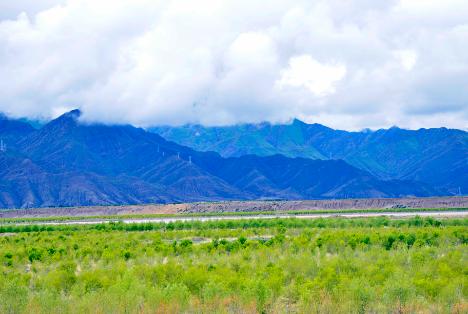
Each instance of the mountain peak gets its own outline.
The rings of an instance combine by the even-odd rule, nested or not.
[[[294,118],[292,122],[293,125],[305,125],[306,123],[296,118]]]
[[[63,114],[57,118],[49,122],[43,129],[44,131],[46,130],[50,130],[50,128],[55,129],[54,133],[55,132],[59,129],[67,130],[67,129],[76,127],[78,123],[78,120],[81,115],[81,111],[79,109],[75,109],[70,111]]]
[[[76,120],[77,119],[81,116],[82,113],[81,110],[77,109],[74,109],[70,111],[63,114],[59,117],[59,119],[63,117],[64,118],[71,118]]]
[[[63,114],[51,122],[56,121],[62,121],[60,122],[66,121],[74,123],[76,123],[82,113],[79,109],[76,109],[72,110]]]

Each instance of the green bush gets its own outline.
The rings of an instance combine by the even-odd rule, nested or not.
[[[463,312],[467,307],[467,293],[466,264],[468,231],[464,221],[426,219],[394,220],[379,218],[350,220],[338,219],[302,220],[298,219],[191,222],[177,222],[170,226],[159,224],[126,225],[120,223],[89,226],[53,226],[54,230],[24,231],[24,226],[17,227],[18,233],[0,238],[0,313],[154,313],[194,313],[262,313],[362,313]]]

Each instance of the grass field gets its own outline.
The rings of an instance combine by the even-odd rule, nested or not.
[[[327,219],[305,220],[294,218],[220,221],[131,224],[115,223],[89,225],[31,226],[16,226],[12,224],[0,227],[0,313],[371,313],[466,313],[468,309],[468,219],[438,219],[429,218],[391,219],[380,217],[363,219]]]

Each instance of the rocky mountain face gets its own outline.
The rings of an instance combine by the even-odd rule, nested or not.
[[[188,125],[180,127],[157,127],[149,129],[167,139],[201,151],[216,151],[224,157],[237,157],[247,154],[262,156],[280,154],[290,157],[299,157],[326,160],[341,159],[355,167],[366,171],[379,179],[388,180],[416,180],[445,190],[452,194],[468,193],[468,132],[460,130],[440,128],[413,130],[406,130],[395,127],[375,131],[349,132],[332,129],[319,124],[307,124],[295,119],[291,124],[275,125],[267,123],[242,125],[223,127],[205,127],[198,125]]]
[[[223,157],[213,152],[200,152],[167,140],[156,134],[128,125],[113,126],[80,123],[80,111],[74,110],[46,124],[39,129],[35,129],[26,123],[5,118],[0,118],[0,138],[6,142],[8,148],[0,153],[0,208],[16,208],[52,206],[103,205],[228,200],[283,199],[424,196],[447,194],[445,190],[412,180],[383,180],[342,160],[325,160],[284,156],[277,154],[268,156],[245,155],[238,157]]]

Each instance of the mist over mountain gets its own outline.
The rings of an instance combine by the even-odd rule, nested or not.
[[[374,131],[350,132],[332,129],[319,124],[308,124],[296,119],[290,124],[246,124],[224,127],[206,127],[199,125],[187,125],[179,127],[157,127],[149,129],[167,139],[200,151],[215,151],[226,157],[236,157],[248,154],[263,156],[281,154],[290,157],[299,157],[325,160],[340,159],[381,179],[400,179],[421,181],[447,190],[454,194],[468,191],[468,133],[462,130],[442,128],[407,130],[396,127]]]
[[[422,196],[448,194],[445,190],[411,180],[381,180],[364,170],[357,168],[342,160],[325,160],[283,156],[278,154],[264,157],[253,155],[225,158],[214,152],[200,152],[167,140],[156,134],[128,125],[111,126],[99,124],[83,124],[78,120],[82,112],[75,110],[63,115],[38,129],[33,128],[27,123],[3,117],[0,123],[0,135],[8,145],[5,151],[0,152],[0,207],[22,207],[55,206],[157,203],[217,200],[285,199]]]

